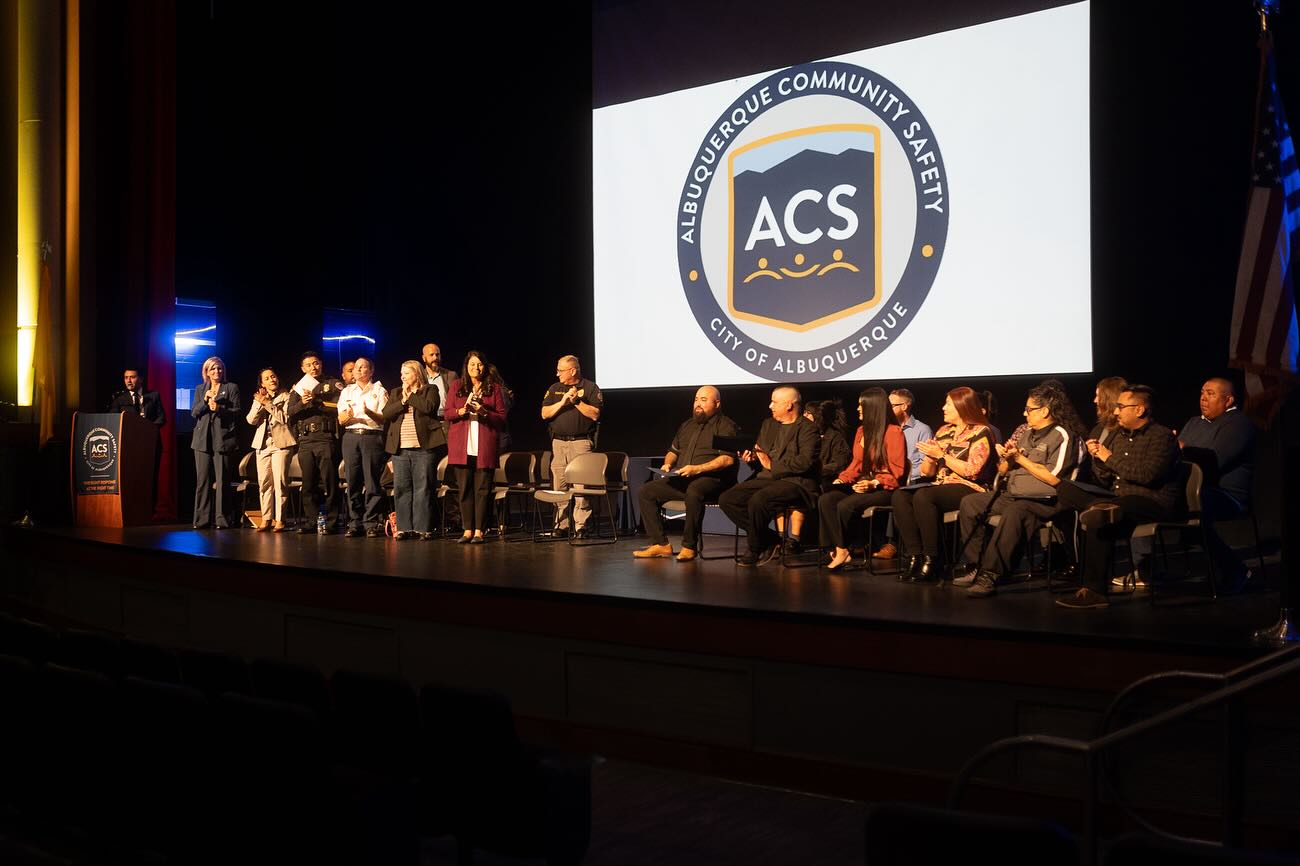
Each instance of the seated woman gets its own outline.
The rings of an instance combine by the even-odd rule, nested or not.
[[[851,527],[861,524],[861,514],[866,507],[889,505],[893,493],[906,479],[909,467],[905,437],[890,406],[888,396],[882,388],[867,388],[859,394],[858,411],[861,425],[856,432],[852,448],[852,461],[833,481],[830,490],[822,494],[818,502],[820,521],[820,540],[823,547],[833,547],[833,552],[827,568],[833,570],[841,568],[851,560],[846,540]]]
[[[252,444],[257,468],[262,522],[257,531],[284,531],[283,512],[288,500],[288,472],[290,460],[297,443],[288,423],[286,412],[290,392],[279,390],[279,379],[272,368],[263,368],[259,374],[259,385],[253,395],[253,401],[246,420],[254,429]]]
[[[994,448],[994,438],[979,396],[971,388],[962,386],[948,392],[943,407],[944,424],[932,440],[918,442],[917,447],[924,457],[919,470],[921,477],[934,479],[932,485],[900,487],[890,498],[895,525],[903,545],[904,553],[898,579],[922,582],[938,579],[942,559],[941,540],[944,513],[956,509],[965,496],[988,489],[996,472],[996,462],[990,458]]]
[[[501,380],[494,375],[480,352],[471,349],[462,363],[461,375],[452,388],[444,416],[450,422],[449,467],[454,468],[459,493],[463,533],[458,543],[483,544],[491,499],[491,489],[497,463],[499,437],[506,424],[506,413]]]
[[[848,426],[843,406],[839,400],[810,401],[805,405],[804,416],[815,424],[821,437],[819,456],[821,471],[820,492],[829,491],[836,479],[850,464],[852,453],[848,440]],[[788,553],[798,553],[806,514],[801,510],[792,510],[791,515],[790,537]],[[784,532],[784,517],[780,515],[776,518],[777,532]]]
[[[402,365],[400,376],[401,384],[390,391],[382,412],[387,428],[385,449],[392,457],[394,507],[397,517],[396,538],[400,540],[421,536],[427,540],[433,537],[431,511],[433,489],[430,482],[445,450],[446,438],[437,415],[440,397],[437,387],[428,385],[421,362],[407,359]]]

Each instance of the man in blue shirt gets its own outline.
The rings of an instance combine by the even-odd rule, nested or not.
[[[911,409],[914,402],[914,395],[909,389],[901,388],[892,391],[889,395],[891,408],[904,432],[909,468],[909,478],[914,479],[918,477],[920,465],[924,457],[917,448],[917,442],[933,439],[933,432],[930,426],[912,416]],[[891,540],[872,555],[875,559],[894,559],[897,555],[897,547]],[[892,518],[887,530],[888,538],[893,539]]]
[[[1192,417],[1184,425],[1178,437],[1184,460],[1198,464],[1205,474],[1201,492],[1202,520],[1209,542],[1210,552],[1230,588],[1240,591],[1251,574],[1231,547],[1223,541],[1215,528],[1215,521],[1236,519],[1250,514],[1257,435],[1254,423],[1237,408],[1233,384],[1225,378],[1210,378],[1202,387],[1200,397],[1200,415]]]

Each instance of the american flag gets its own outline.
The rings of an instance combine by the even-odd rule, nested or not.
[[[1300,241],[1300,171],[1278,88],[1271,38],[1267,32],[1260,39],[1261,64],[1252,163],[1252,185],[1236,285],[1230,342],[1231,364],[1246,373],[1247,393],[1267,411],[1275,408],[1279,388],[1297,372],[1297,351],[1300,347],[1295,300],[1294,254]]]

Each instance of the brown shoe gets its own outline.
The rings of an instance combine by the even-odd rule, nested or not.
[[[272,523],[269,521],[265,521],[256,527],[256,532],[264,532],[272,530]]]
[[[671,544],[655,545],[652,544],[645,548],[633,552],[634,558],[667,558],[674,556]]]
[[[683,547],[678,554],[676,558],[677,562],[689,562],[695,560],[698,555],[695,550],[689,548]]]
[[[892,543],[887,543],[872,554],[872,559],[893,559],[898,557],[898,551],[896,546]]]
[[[278,533],[285,531],[285,526],[283,521],[278,520],[273,522],[273,531]]]

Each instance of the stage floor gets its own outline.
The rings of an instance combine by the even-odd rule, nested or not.
[[[739,568],[729,559],[681,564],[672,559],[636,560],[630,554],[646,540],[635,536],[611,545],[575,547],[562,543],[535,544],[527,540],[461,546],[452,540],[419,541],[260,533],[250,530],[195,530],[180,525],[119,529],[41,529],[30,532],[50,542],[123,549],[170,559],[169,569],[183,569],[192,558],[255,569],[292,570],[296,578],[373,583],[418,590],[422,586],[558,601],[646,608],[891,631],[898,630],[1051,643],[1248,657],[1264,651],[1250,640],[1252,631],[1275,621],[1278,608],[1279,563],[1269,563],[1269,588],[1257,582],[1243,594],[1212,601],[1184,592],[1204,592],[1203,584],[1161,595],[1155,606],[1146,592],[1114,596],[1108,610],[1075,611],[1057,607],[1043,579],[1006,586],[993,598],[975,601],[953,587],[900,583],[891,575],[870,575],[864,568],[834,573],[818,567],[789,568],[774,563],[760,568]],[[709,553],[722,553],[731,541],[713,538]]]

